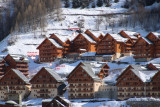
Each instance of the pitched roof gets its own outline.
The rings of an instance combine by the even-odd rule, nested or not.
[[[104,32],[100,31],[94,31],[90,30],[90,31],[97,39],[102,33],[103,37],[105,35]]]
[[[151,41],[144,37],[141,38],[143,39],[149,44],[153,44]]]
[[[96,43],[96,41],[95,41],[88,35],[84,33],[81,33],[88,41],[92,43]]]
[[[72,71],[67,77],[68,79],[72,73],[76,70],[78,66],[82,67],[83,71],[84,69],[85,71],[88,75],[90,75],[91,78],[95,81],[101,81],[101,80],[95,73],[92,69],[92,67],[89,62],[80,62]]]
[[[57,42],[53,39],[48,38],[49,41],[58,48],[62,48],[62,46]]]
[[[135,39],[139,39],[135,36],[133,35],[138,35],[140,33],[129,31],[124,31],[130,38]]]
[[[44,67],[45,70],[49,73],[50,73],[53,78],[56,78],[54,79],[58,82],[63,82],[64,81],[54,70],[50,68]]]
[[[155,32],[151,32],[158,38],[160,38],[160,33]]]
[[[118,34],[108,34],[110,35],[118,42],[125,42],[129,39],[127,38],[125,38]]]
[[[160,64],[152,64],[159,70],[160,70]]]
[[[158,71],[159,70],[150,70],[144,71],[140,71],[136,69],[131,69],[131,71],[135,73],[143,82],[150,82],[152,78]]]
[[[8,54],[17,62],[29,62],[29,58],[28,60],[27,56],[22,55],[18,54]]]
[[[84,62],[82,63],[90,67],[92,70],[94,74],[95,75],[99,73],[104,65],[106,65],[106,63],[94,62]]]
[[[23,73],[16,69],[10,69],[19,76],[26,84],[30,84],[29,81],[28,77],[27,79],[26,77]]]
[[[101,80],[95,73],[92,69],[91,65],[87,63],[82,63],[85,64],[80,66],[90,75],[90,76],[93,80],[97,81],[101,81]]]
[[[143,81],[141,82],[150,82],[151,80],[158,71],[159,70],[149,70],[145,64],[145,66],[139,65],[129,65],[133,68],[131,69],[129,69]],[[119,75],[121,76],[126,69],[124,69],[122,73]]]

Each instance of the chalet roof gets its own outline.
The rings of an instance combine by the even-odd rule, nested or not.
[[[156,68],[160,70],[160,64],[153,64]]]
[[[44,69],[54,77],[52,78],[55,78],[57,82],[63,82],[64,80],[54,71],[53,70],[53,69],[45,67]]]
[[[107,63],[94,62],[82,62],[85,64],[91,67],[92,71],[93,71],[94,75],[99,73],[101,70],[101,68]]]
[[[17,62],[29,62],[29,60],[26,56],[18,54],[8,54]]]
[[[90,63],[86,62],[81,62],[85,65],[81,65],[81,66],[90,76],[91,77],[96,81],[101,81],[101,80],[95,73],[92,69],[92,67]]]
[[[62,46],[53,39],[48,38],[48,40],[58,48],[62,48]]]
[[[160,38],[160,33],[155,32],[151,32],[158,38]]]
[[[140,71],[136,69],[131,69],[133,73],[134,72],[143,82],[150,82],[152,78],[158,71],[159,70],[152,70]]]
[[[125,42],[129,39],[127,38],[125,38],[118,34],[109,34],[118,42]]]
[[[16,69],[10,69],[19,76],[26,84],[30,84],[29,81],[28,77],[27,79],[26,77],[23,73]]]
[[[96,43],[96,41],[95,41],[88,35],[84,33],[81,33],[88,41],[92,43]]]
[[[98,38],[101,34],[104,36],[105,36],[104,32],[100,31],[94,31],[90,30],[90,31],[94,36]]]
[[[151,41],[144,37],[141,38],[143,39],[149,44],[153,44]]]
[[[149,70],[145,67],[147,66],[137,65],[130,65],[134,68],[133,69],[144,71],[142,70]]]
[[[138,35],[138,33],[136,32],[128,31],[124,31],[130,38],[135,39],[139,39],[135,36],[133,35]]]

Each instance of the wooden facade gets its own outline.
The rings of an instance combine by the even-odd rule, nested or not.
[[[27,59],[28,58],[22,55],[14,54],[8,54],[3,60],[1,63],[2,66],[1,66],[3,73],[2,71],[2,75],[4,75],[6,73],[12,68],[16,69],[20,71],[26,76],[28,76],[29,73],[27,72],[29,71],[28,66],[29,68],[28,64],[29,60]]]
[[[145,37],[153,43],[153,48],[154,52],[153,57],[155,58],[160,57],[160,34],[159,33],[155,33],[151,32]]]
[[[63,49],[62,45],[61,45],[54,40],[54,39],[47,38],[36,48],[39,49],[39,61],[42,62],[52,62],[58,57],[62,57],[63,53]]]
[[[64,46],[63,51],[63,57],[65,57],[72,52],[72,43],[68,38],[63,45]]]
[[[142,61],[151,60],[149,59],[153,58],[154,52],[154,48],[153,43],[148,40],[148,39],[141,37],[141,39],[140,37],[134,45],[134,51],[133,55],[134,53],[134,58],[138,60],[136,61]]]
[[[10,69],[0,80],[0,100],[7,100],[11,98],[13,98],[17,95],[21,95],[22,99],[28,96],[26,95],[29,95],[30,91],[30,84],[28,79],[18,70],[14,69]]]
[[[101,84],[101,79],[100,81],[99,77],[95,76],[95,75],[91,69],[92,68],[88,69],[89,66],[85,64],[81,63],[67,76],[68,79],[67,80],[69,84],[69,99],[75,99],[79,98],[77,99],[88,98],[94,98],[95,92],[97,92],[102,83]],[[88,73],[89,72],[91,73]]]
[[[85,34],[78,34],[76,38],[74,38],[73,42],[72,40],[73,44],[72,45],[74,49],[73,48],[73,52],[79,53],[90,52],[95,52],[95,47],[96,43],[89,35]]]
[[[104,64],[100,71],[97,75],[99,78],[103,79],[103,78],[108,76],[109,74],[109,72],[108,72],[110,68],[106,63],[105,66]]]
[[[4,59],[2,58],[0,58],[0,79],[4,74]]]
[[[46,68],[43,67],[30,81],[31,85],[32,83],[31,98],[52,98],[56,96],[57,96],[58,92],[57,89],[63,82],[62,78],[54,71],[52,70],[54,69]]]
[[[118,89],[118,99],[120,99],[122,100],[134,97],[160,97],[160,92],[159,79],[160,73],[159,71],[154,69],[150,70],[146,67],[143,66],[144,67],[140,68],[142,66],[133,67],[131,65],[127,67],[123,72],[117,79],[117,81],[116,85]],[[147,74],[146,76],[149,76],[149,73],[153,73],[152,77],[145,77],[145,76],[141,77],[141,75],[142,71],[143,73],[147,72]],[[145,79],[145,78],[149,78],[150,79]],[[145,68],[145,70],[143,69]]]

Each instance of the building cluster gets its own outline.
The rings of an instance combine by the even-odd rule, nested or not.
[[[56,34],[51,34],[51,36],[50,37],[45,39],[37,48],[39,51],[39,61],[42,62],[51,62],[55,60],[57,58],[62,57],[73,58],[73,57],[77,58],[77,53],[79,57],[80,54],[82,58],[83,59],[88,58],[90,58],[86,60],[106,61],[109,61],[114,60],[122,56],[129,56],[134,54],[134,58],[138,61],[147,61],[153,58],[159,57],[160,56],[159,52],[160,48],[159,49],[160,41],[160,34],[158,33],[151,32],[145,37],[141,37],[141,34],[136,32],[128,31],[123,31],[123,30],[117,34],[109,34],[111,33],[104,34],[103,32],[86,30],[84,33],[79,33],[78,35],[72,36],[63,36]],[[86,58],[85,55],[81,55],[86,53],[91,53],[93,54],[88,54]]]
[[[130,65],[124,69],[123,69],[122,73],[118,76],[115,82],[108,82],[104,81],[105,77],[110,76],[110,70],[109,72],[110,67],[104,62],[80,62],[70,73],[66,78],[66,80],[62,79],[63,78],[52,69],[45,67],[41,68],[33,77],[29,79],[27,75],[17,67],[10,67],[2,76],[0,80],[0,100],[18,99],[19,94],[23,100],[29,96],[32,98],[53,98],[58,95],[62,95],[68,87],[69,91],[68,97],[70,99],[103,98],[121,99],[122,100],[133,97],[160,97],[160,64],[153,64],[151,63],[147,65]],[[3,58],[4,60],[8,58],[16,60],[20,64],[19,60],[23,63],[21,59],[15,58],[15,55],[10,54]],[[65,103],[63,99],[56,97],[61,101]],[[63,83],[67,80],[68,85]],[[52,100],[51,103],[52,103],[58,100]],[[22,59],[25,60],[29,60],[26,58]],[[45,104],[50,104],[49,102]]]
[[[5,57],[1,58],[1,67],[0,90],[0,100],[6,100],[13,99],[17,99],[19,96],[20,95],[22,99],[26,98],[29,96],[32,98],[52,98],[63,93],[63,89],[65,88],[64,80],[52,69],[43,67],[34,77],[30,79],[28,75],[28,64],[29,60],[25,56],[12,54],[9,54]]]
[[[0,59],[0,100],[18,99],[19,94],[23,100],[29,96],[32,98],[52,98],[56,97],[53,101],[45,103],[43,104],[50,105],[55,104],[55,102],[62,102],[65,106],[67,103],[67,101],[60,97],[55,96],[62,95],[68,87],[68,99],[104,98],[105,97],[113,99],[120,99],[122,100],[133,97],[160,97],[160,64],[137,65],[129,65],[127,68],[123,69],[122,73],[118,76],[115,82],[109,82],[104,81],[104,78],[110,75],[109,71],[110,67],[104,62],[80,62],[67,76],[65,80],[51,68],[44,67],[39,70],[32,78],[29,78],[28,74],[28,66],[29,61],[26,56],[14,54],[8,54],[8,55]],[[145,37],[141,37],[139,33],[127,31],[122,31],[117,34],[111,34],[107,33],[105,36],[102,32],[98,32],[86,30],[85,33],[80,33],[74,37],[62,36],[55,34],[51,34],[50,37],[45,39],[37,48],[39,51],[39,60],[42,62],[50,62],[54,61],[57,57],[75,57],[74,55],[78,53],[85,59],[91,60],[100,59],[102,55],[104,58],[100,61],[105,61],[117,59],[121,56],[128,56],[134,54],[134,58],[138,61],[146,61],[160,56],[159,52],[160,48],[159,44],[160,38],[160,34],[154,32],[150,33]],[[66,80],[69,84],[64,84]],[[112,58],[108,57],[112,56]]]
[[[97,31],[93,31],[87,30],[83,33],[79,33],[78,35],[72,36],[63,36],[55,34],[51,34],[50,37],[45,39],[37,48],[39,51],[39,61],[42,62],[49,62],[54,61],[55,58],[62,57],[74,57],[74,55],[83,53],[88,52],[95,52],[95,54],[99,56],[106,55],[113,55],[114,59],[115,59],[121,56],[122,55],[131,55],[131,54],[133,51],[132,47],[135,42],[139,38],[140,34],[135,32],[127,31],[122,31],[118,34],[106,34],[106,36],[103,32]]]

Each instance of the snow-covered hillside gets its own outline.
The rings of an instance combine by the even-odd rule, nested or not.
[[[97,22],[96,21],[99,16],[95,16],[101,14],[116,13],[120,13],[127,12],[127,9],[121,8],[121,7],[124,3],[125,0],[120,0],[120,2],[116,3],[113,2],[111,7],[102,7],[82,9],[78,8],[79,9],[74,9],[62,8],[62,16],[63,20],[61,21],[55,21],[54,18],[50,14],[46,16],[48,20],[47,23],[47,27],[46,25],[45,30],[42,34],[47,36],[48,38],[50,33],[57,33],[63,36],[72,36],[74,31],[76,30],[70,30],[67,28],[78,28],[78,23],[81,23],[80,20],[84,20],[84,30],[88,29],[93,30],[98,30],[96,26]],[[0,49],[0,54],[5,54],[9,53],[14,54],[20,54],[27,55],[27,52],[38,52],[37,47],[44,39],[43,35],[42,37],[41,34],[41,29],[39,28],[36,29],[38,30],[31,32],[18,33],[13,33],[3,40],[0,44],[1,48]],[[117,33],[121,31],[122,30],[126,30],[126,28],[119,27],[115,27],[113,31],[111,27],[108,27],[106,30],[106,25],[108,25],[108,23],[104,20],[106,20],[105,17],[102,17],[103,20],[102,21],[99,27],[99,30],[104,32],[104,34],[109,33]],[[143,30],[140,30],[138,26],[134,29],[132,28],[127,28],[127,30],[134,31],[138,32],[142,34],[142,36],[146,36],[147,33],[150,33]],[[10,46],[7,45],[7,43],[9,39],[14,39],[15,43]],[[116,22],[120,16],[119,17],[115,17],[110,18]],[[8,52],[3,50],[5,50],[8,49]]]

